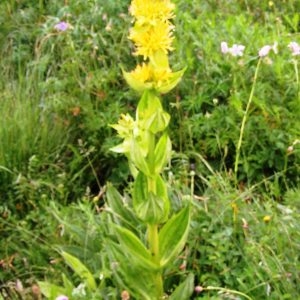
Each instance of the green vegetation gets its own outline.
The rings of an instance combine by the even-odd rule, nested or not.
[[[127,37],[131,22],[128,12],[129,1],[110,1],[92,0],[62,1],[9,0],[0,2],[0,299],[41,299],[40,288],[49,291],[48,298],[55,299],[54,293],[73,290],[73,299],[126,299],[123,282],[116,276],[117,262],[112,261],[112,251],[106,240],[114,235],[108,223],[112,219],[131,229],[140,237],[145,230],[134,217],[131,202],[132,180],[126,159],[108,149],[121,142],[109,124],[115,124],[121,113],[134,114],[139,96],[129,89],[122,75],[121,66],[128,70],[134,68],[136,61],[132,56],[133,46]],[[191,299],[297,299],[299,294],[300,244],[300,93],[299,65],[300,58],[289,45],[292,41],[300,44],[300,2],[295,0],[275,1],[208,1],[176,0],[176,37],[170,63],[174,70],[187,69],[180,84],[163,98],[164,109],[172,116],[168,131],[173,147],[172,158],[163,175],[167,181],[172,213],[177,212],[192,195],[192,215],[188,241],[182,253],[165,272],[165,291],[171,292],[193,273],[195,290]],[[108,210],[106,187],[110,181],[122,195],[119,215]],[[245,46],[240,57],[221,51],[221,42]],[[264,45],[270,45],[270,53],[260,58],[258,54]],[[66,31],[56,27],[62,21],[66,22]],[[131,278],[140,274],[130,274]]]

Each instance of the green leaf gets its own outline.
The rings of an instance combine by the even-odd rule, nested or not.
[[[156,192],[161,201],[163,201],[163,205],[164,209],[163,215],[160,221],[160,223],[164,223],[168,218],[170,206],[170,201],[168,195],[167,187],[165,182],[160,175],[157,175],[156,178]]]
[[[39,281],[37,282],[42,294],[48,299],[54,299],[58,296],[60,295],[64,295],[69,296],[69,295],[66,290],[62,287],[46,282],[42,281]]]
[[[138,217],[145,222],[153,224],[156,223],[163,223],[167,219],[169,211],[169,200],[165,183],[159,175],[149,178],[140,172],[136,178],[134,184],[133,195],[133,203],[134,209]],[[149,191],[149,179],[151,182],[153,190]]]
[[[179,254],[182,250],[186,242],[187,237],[189,228],[190,218],[190,205],[184,208],[178,213],[171,218],[163,227],[159,233],[159,240],[161,259],[161,266],[165,266],[167,264]]]
[[[124,78],[129,86],[134,90],[140,93],[141,93],[149,89],[151,89],[153,84],[151,83],[146,83],[142,81],[135,79],[134,76],[132,76],[131,72],[126,72],[122,67],[122,71]]]
[[[165,199],[163,198],[159,195],[152,193],[154,192],[149,192],[147,205],[145,207],[147,210],[147,223],[153,224],[162,223],[167,219],[168,210],[165,209]]]
[[[115,222],[121,225],[127,224],[133,227],[137,224],[137,220],[135,216],[131,210],[127,208],[125,204],[124,203],[123,198],[120,194],[114,187],[111,183],[107,183],[106,194],[108,205],[109,207],[112,211],[114,215]]]
[[[165,130],[169,123],[170,119],[170,115],[161,109],[159,109],[150,116],[149,117],[146,123],[146,128],[150,130],[151,132],[155,134],[164,130]]]
[[[161,101],[153,91],[145,91],[142,96],[139,102],[137,109],[137,113],[136,118],[144,129],[150,131],[155,134],[158,132],[162,131],[168,126],[170,119],[170,115],[164,111],[162,106]]]
[[[131,148],[130,157],[131,160],[137,168],[138,169],[146,175],[150,175],[149,167],[140,147],[139,143],[134,139],[133,139],[131,144]]]
[[[161,111],[163,110],[161,102],[154,92],[148,90],[143,93],[143,94],[138,104],[137,109],[136,116],[136,120],[139,121],[148,120],[155,112],[159,110]]]
[[[110,148],[110,151],[117,153],[126,153],[130,152],[128,150],[128,145],[127,141],[125,142],[123,142],[119,144],[116,146]]]
[[[118,261],[123,263],[119,264],[111,270],[114,272],[114,276],[119,285],[126,288],[135,299],[151,300],[155,299],[156,292],[155,288],[153,284],[155,281],[155,276],[156,272],[152,272],[151,270],[139,267],[136,263],[136,260],[133,256],[129,261],[128,258],[124,261],[124,251],[122,246],[117,244],[110,241],[107,249],[112,256],[113,261]]]
[[[150,56],[150,62],[153,66],[155,68],[166,69],[170,68],[169,67],[168,55],[162,50],[158,50],[157,52],[156,50],[152,56]]]
[[[160,267],[158,266],[152,262],[150,253],[146,248],[142,242],[138,239],[138,237],[129,230],[125,228],[115,225],[114,228],[116,232],[119,241],[121,245],[124,250],[124,252],[134,258],[135,260],[141,267],[152,270],[156,270]],[[126,257],[124,257],[125,261],[129,259]]]
[[[156,146],[155,151],[155,173],[158,174],[162,171],[164,167],[170,158],[171,156],[171,150],[172,148],[171,141],[167,134],[163,134],[159,140]]]
[[[171,300],[189,300],[194,290],[194,276],[191,272],[187,277],[184,282],[183,282],[179,285],[168,299]]]
[[[147,209],[143,209],[145,208],[145,204],[148,200],[148,184],[147,177],[141,172],[139,172],[135,180],[132,194],[133,200],[133,206],[135,211],[137,215],[141,220],[146,221],[147,219]]]
[[[75,288],[73,284],[67,277],[63,272],[62,277],[64,285],[64,287],[68,295],[71,295],[72,292],[74,288]]]
[[[62,255],[66,262],[79,277],[84,280],[88,288],[88,289],[92,290],[92,291],[96,289],[96,284],[95,280],[93,276],[86,266],[77,258],[66,252],[62,251],[61,255]]]
[[[157,182],[157,179],[150,178],[149,180],[153,180],[155,190],[157,190],[157,184],[158,186],[160,194],[154,194],[153,191],[149,191],[148,186],[148,177],[140,172],[137,177],[134,183],[133,196],[133,205],[136,213],[139,218],[146,223],[151,223],[151,224],[163,222],[166,218],[168,213],[169,206],[165,205],[168,199],[166,190],[161,182]]]
[[[171,90],[178,84],[182,77],[186,69],[186,68],[183,69],[177,72],[172,73],[172,74],[166,83],[165,83],[158,88],[157,87],[157,91],[164,94],[170,91]]]
[[[138,170],[134,164],[130,159],[129,155],[127,155],[129,168],[132,176],[134,177],[132,178],[136,178],[138,174]]]

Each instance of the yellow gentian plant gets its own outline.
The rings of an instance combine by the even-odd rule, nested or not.
[[[193,291],[193,276],[189,275],[184,282],[173,291],[165,291],[164,282],[164,275],[182,250],[186,242],[190,220],[190,202],[177,213],[171,214],[167,184],[162,175],[164,169],[171,157],[172,145],[167,132],[170,116],[163,108],[160,96],[174,88],[182,77],[185,69],[175,72],[170,69],[168,54],[173,50],[172,46],[174,27],[172,20],[175,16],[174,10],[176,6],[169,0],[132,0],[129,11],[133,18],[134,23],[129,34],[129,38],[135,45],[134,55],[141,56],[142,63],[137,65],[135,69],[129,72],[122,70],[125,79],[131,88],[138,92],[141,96],[137,106],[135,119],[128,114],[121,115],[117,124],[111,125],[117,132],[122,142],[110,150],[125,154],[128,159],[130,169],[134,179],[132,191],[132,201],[126,201],[132,203],[133,211],[132,220],[136,220],[135,226],[130,225],[130,219],[127,223],[129,211],[124,205],[124,199],[111,184],[107,184],[107,207],[113,216],[112,236],[117,238],[111,240],[108,247],[114,262],[114,272],[122,287],[136,299],[158,300],[166,298],[176,300],[188,299]]]

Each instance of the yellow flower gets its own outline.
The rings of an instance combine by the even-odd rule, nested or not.
[[[134,42],[136,46],[136,50],[135,55],[141,55],[146,59],[153,56],[155,52],[160,51],[167,53],[173,49],[171,45],[174,38],[172,34],[174,27],[171,23],[162,21],[157,21],[156,26],[141,26],[137,24],[133,27],[130,33],[129,38]]]
[[[132,117],[128,114],[121,114],[118,124],[109,125],[116,130],[117,130],[118,134],[121,138],[126,138],[130,137],[135,126],[135,122]]]
[[[130,11],[131,15],[135,17],[137,24],[142,25],[146,23],[150,24],[155,25],[157,20],[165,21],[174,17],[174,13],[173,13],[175,6],[170,0],[134,0],[131,2]]]
[[[271,216],[267,215],[265,217],[264,215],[263,221],[266,223],[270,222],[271,218]]]
[[[171,70],[168,68],[154,68],[152,76],[153,76],[153,82],[155,82],[155,86],[159,88],[164,82],[168,81],[170,77],[172,74]]]
[[[168,80],[169,76],[170,78],[171,70],[168,68],[154,68],[149,64],[143,63],[142,65],[138,65],[135,70],[132,71],[131,74],[135,80],[136,80],[140,81],[144,83],[151,82],[156,86],[158,86],[164,81]]]
[[[123,142],[118,145],[109,149],[112,151],[118,153],[124,153],[130,157],[135,155],[132,150],[136,150],[141,157],[146,157],[148,152],[148,143],[149,139],[148,136],[148,132],[143,128],[142,124],[135,120],[128,114],[122,114],[119,119],[117,124],[109,125],[113,128],[118,132],[119,137],[123,138]],[[133,149],[137,147],[138,145],[137,149]]]
[[[153,70],[152,69],[149,65],[149,64],[144,63],[141,65],[137,65],[137,66],[132,72],[131,70],[131,74],[133,78],[134,79],[140,82],[145,83],[151,81],[152,75]]]
[[[139,92],[142,92],[148,89],[154,89],[160,93],[167,93],[177,85],[181,78],[185,70],[185,69],[176,72],[172,72],[169,67],[157,67],[150,63],[143,63],[142,65],[138,65],[134,70],[130,72],[125,72],[123,69],[123,74],[125,79],[129,85],[135,90]]]

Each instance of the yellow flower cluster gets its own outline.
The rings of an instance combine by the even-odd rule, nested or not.
[[[162,51],[166,53],[172,49],[171,45],[173,40],[173,32],[174,26],[170,23],[170,19],[174,17],[174,12],[175,5],[168,0],[133,0],[130,7],[130,13],[135,19],[135,24],[130,33],[129,37],[135,44],[137,48],[135,54],[138,55],[142,55],[146,59],[152,57],[156,51]]]
[[[118,124],[111,125],[111,127],[117,130],[119,136],[123,138],[126,138],[131,137],[133,131],[135,126],[135,122],[132,117],[128,114],[121,114]]]
[[[155,83],[154,89],[155,88],[159,88],[163,82],[168,80],[169,79],[171,74],[171,70],[168,68],[156,68],[154,67],[150,64],[143,63],[142,65],[138,65],[135,70],[134,69],[131,73],[132,77],[136,80],[139,80],[144,83]]]
[[[174,26],[170,20],[175,17],[174,11],[175,5],[169,0],[132,0],[130,8],[130,13],[134,18],[134,25],[131,30],[128,38],[133,41],[136,47],[134,54],[142,56],[145,62],[137,66],[136,69],[128,73],[123,71],[125,79],[131,87],[140,92],[146,89],[155,89],[159,92],[165,93],[174,87],[179,80],[182,74],[178,72],[174,73],[170,70],[168,59],[168,53],[174,49],[172,47]]]
[[[155,26],[157,21],[163,21],[167,22],[175,16],[174,13],[175,5],[169,0],[133,0],[129,9],[132,16],[136,18],[136,24],[139,25],[150,24]]]
[[[130,33],[129,38],[134,42],[136,46],[136,50],[135,54],[140,55],[144,57],[144,59],[150,58],[158,51],[162,51],[167,54],[170,50],[174,49],[171,46],[173,40],[172,31],[174,26],[164,21],[156,21],[156,25],[144,26],[135,25],[132,29]]]

